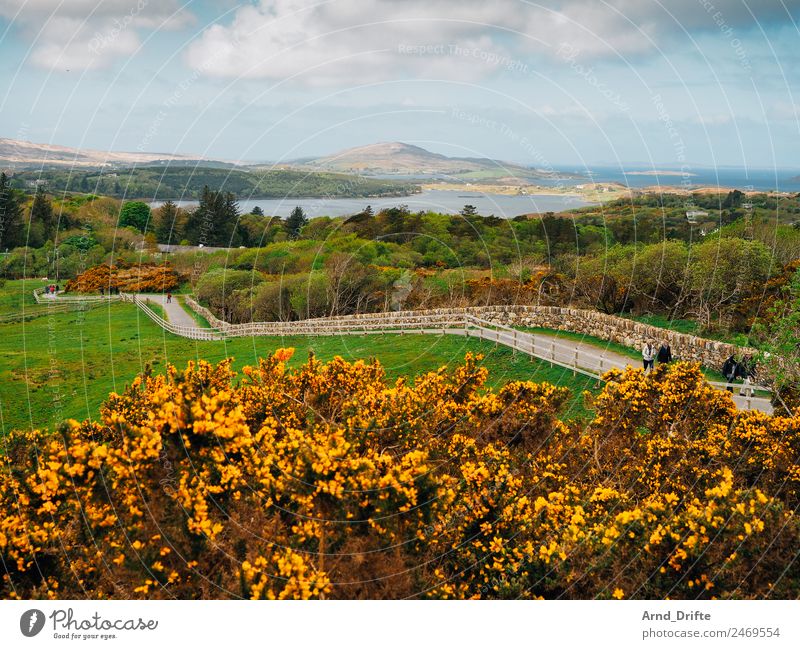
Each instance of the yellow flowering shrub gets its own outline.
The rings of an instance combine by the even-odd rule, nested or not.
[[[13,432],[7,437],[0,476],[0,557],[5,568],[2,597],[101,598],[491,598],[544,597],[603,598],[795,597],[800,583],[800,566],[793,559],[800,535],[797,519],[800,445],[800,419],[737,411],[728,394],[708,387],[698,367],[679,363],[645,375],[639,370],[609,372],[606,387],[591,402],[595,414],[585,425],[558,419],[569,392],[546,384],[514,381],[495,391],[486,387],[487,370],[470,354],[461,366],[389,383],[379,362],[311,359],[297,370],[286,367],[293,351],[284,349],[235,375],[228,360],[216,365],[200,361],[161,375],[143,374],[124,393],[110,395],[97,422],[68,422],[55,431]]]

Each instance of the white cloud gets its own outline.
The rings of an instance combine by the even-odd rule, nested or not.
[[[672,0],[662,3],[655,0],[608,0],[604,3],[573,0],[530,2],[517,0],[263,0],[237,9],[230,24],[215,24],[206,29],[187,51],[188,64],[211,76],[284,79],[298,75],[305,83],[353,83],[418,75],[472,80],[527,64],[533,54],[548,54],[558,61],[557,50],[567,42],[583,57],[635,57],[652,51],[686,31],[748,30],[756,25],[790,21],[790,13],[796,14],[800,0],[751,0],[750,7],[742,0]],[[451,46],[457,46],[468,53],[454,56]]]
[[[778,101],[767,108],[767,117],[776,121],[791,121],[795,122],[800,121],[800,104],[793,103],[785,101]]]
[[[7,19],[15,29],[31,42],[30,62],[40,67],[51,69],[88,69],[105,67],[115,59],[133,54],[141,45],[140,32],[179,29],[194,21],[193,15],[181,7],[179,0],[0,0],[0,16]]]

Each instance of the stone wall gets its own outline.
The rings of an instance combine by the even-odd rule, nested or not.
[[[535,306],[499,306],[495,307],[476,307],[468,310],[478,317],[509,326],[540,327],[588,335],[640,350],[648,340],[658,345],[664,340],[669,341],[675,359],[698,362],[707,367],[719,370],[730,355],[756,354],[755,350],[656,327],[617,316],[604,314],[595,311],[557,307]]]
[[[730,355],[755,354],[754,350],[677,332],[594,311],[561,307],[516,305],[471,307],[464,309],[438,309],[361,314],[304,320],[300,322],[229,324],[218,319],[206,308],[187,297],[187,304],[207,319],[212,326],[229,335],[276,335],[321,333],[328,334],[349,328],[367,331],[391,327],[401,329],[448,327],[458,326],[466,313],[494,323],[514,327],[538,327],[586,335],[640,350],[646,341],[652,341],[658,346],[664,340],[669,341],[675,359],[698,362],[707,367],[719,370]]]

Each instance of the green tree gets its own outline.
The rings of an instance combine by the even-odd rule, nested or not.
[[[759,289],[769,277],[772,265],[772,257],[770,249],[760,242],[726,237],[717,239],[710,239],[690,249],[691,266],[687,283],[690,287],[693,305],[689,312],[707,329],[711,329],[714,316],[719,317],[719,325],[723,328],[730,324],[726,320],[731,314],[732,309],[746,296]]]
[[[51,202],[47,197],[41,187],[38,187],[32,204],[30,216],[31,225],[38,224],[41,228],[44,239],[50,239],[56,231],[56,225]]]
[[[738,190],[734,190],[729,192],[723,201],[721,205],[722,209],[740,207],[744,196],[743,192]]]
[[[19,197],[15,190],[11,188],[9,180],[5,173],[0,173],[0,249],[5,250],[24,244],[25,235],[21,226],[22,222],[22,212]]]
[[[155,211],[154,218],[155,233],[159,243],[170,243],[171,240],[176,240],[179,233],[179,222],[178,224],[179,208],[173,201],[168,200]]]
[[[120,212],[119,223],[120,227],[133,227],[141,232],[145,232],[150,218],[151,212],[150,208],[146,203],[139,201],[132,201],[124,204]]]
[[[250,213],[256,216],[264,216],[264,214],[263,210],[259,206],[255,206],[251,211]]]
[[[199,245],[225,247],[238,246],[240,241],[239,235],[236,228],[239,216],[238,202],[233,194],[214,191],[205,186],[201,195],[198,208],[191,213],[187,221],[185,236],[194,245]]]
[[[800,269],[794,275],[784,298],[777,301],[767,314],[767,324],[757,325],[754,329],[755,334],[762,340],[759,366],[789,407],[796,412],[800,404]]]
[[[472,205],[466,204],[460,212],[461,216],[466,217],[473,217],[479,215],[476,207]]]
[[[308,224],[308,219],[300,206],[296,206],[292,211],[285,223],[286,229],[288,234],[291,239],[295,239],[299,238],[303,227]]]

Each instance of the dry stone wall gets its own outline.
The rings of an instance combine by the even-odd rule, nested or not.
[[[437,309],[349,315],[305,320],[301,322],[229,324],[218,319],[206,308],[187,297],[187,303],[207,319],[212,326],[229,335],[277,335],[319,333],[332,333],[350,328],[372,330],[389,327],[408,330],[461,325],[465,313],[498,324],[514,327],[539,327],[591,336],[640,350],[647,340],[658,344],[667,340],[676,359],[697,362],[709,368],[719,369],[729,355],[756,354],[753,350],[656,327],[617,316],[604,314],[595,311],[551,306],[532,306],[520,305],[471,307],[464,309]]]
[[[730,355],[756,354],[755,350],[656,327],[617,316],[604,314],[589,310],[541,306],[498,306],[494,307],[476,307],[467,310],[479,317],[507,326],[540,327],[588,335],[640,350],[648,340],[660,345],[661,341],[669,341],[675,359],[699,362],[709,368],[719,369]]]

